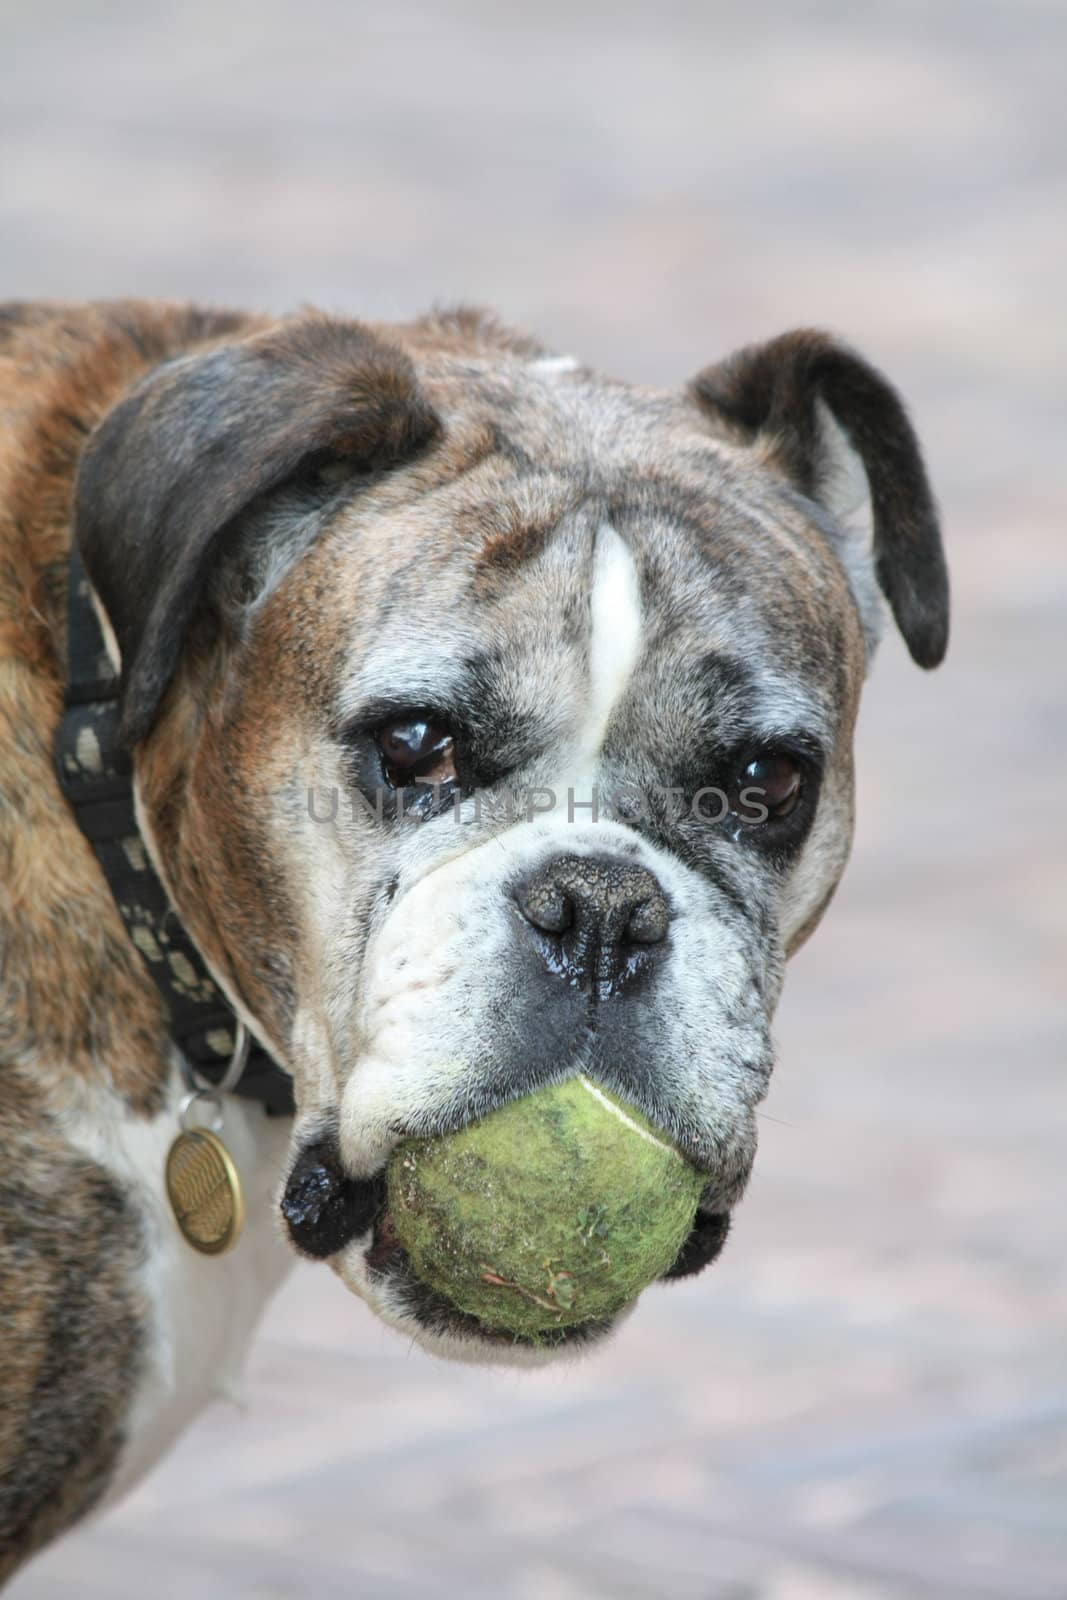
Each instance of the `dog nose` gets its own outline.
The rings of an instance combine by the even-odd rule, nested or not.
[[[548,969],[571,983],[606,997],[619,992],[647,971],[666,942],[670,918],[669,903],[654,875],[642,866],[609,856],[590,857],[562,856],[540,868],[515,888],[514,899]]]

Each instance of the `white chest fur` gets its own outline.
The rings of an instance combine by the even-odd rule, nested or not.
[[[151,1121],[118,1113],[118,1102],[105,1092],[106,1103],[87,1107],[65,1130],[72,1143],[123,1183],[142,1221],[147,1249],[137,1285],[144,1297],[147,1331],[143,1371],[127,1423],[127,1442],[104,1504],[120,1496],[162,1456],[180,1433],[211,1398],[231,1393],[257,1321],[291,1266],[292,1254],[280,1237],[276,1201],[291,1127],[286,1118],[268,1118],[259,1105],[228,1096],[221,1134],[240,1172],[246,1203],[246,1219],[240,1239],[228,1254],[212,1257],[199,1254],[179,1235],[162,1182],[167,1151],[179,1130],[178,1105],[183,1088],[175,1078],[165,1111]]]

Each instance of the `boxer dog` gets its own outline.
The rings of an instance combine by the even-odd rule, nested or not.
[[[707,1173],[701,1211],[672,1275],[696,1272],[716,1255],[751,1169],[784,961],[816,927],[842,872],[852,835],[853,724],[886,599],[916,663],[932,668],[946,650],[948,590],[937,519],[918,445],[899,398],[879,372],[825,333],[794,331],[708,367],[677,394],[610,381],[471,310],[378,327],[309,313],[282,320],[127,302],[91,306],[13,305],[0,312],[0,1060],[0,1568],[5,1572],[145,1470],[230,1373],[295,1250],[323,1260],[383,1319],[435,1352],[467,1360],[548,1359],[610,1332],[597,1322],[530,1346],[468,1317],[416,1277],[390,1227],[381,1174],[398,1139],[452,1130],[539,1085],[584,1070],[637,1106]],[[257,1092],[224,1095],[221,1132],[244,1187],[247,1222],[229,1254],[200,1254],[178,1230],[163,1178],[167,1153],[189,1109],[189,1071],[155,967],[164,966],[191,1005],[205,984],[291,1085],[295,1116],[268,1116]],[[57,767],[54,747],[72,699],[76,589],[106,641],[128,778],[85,722]],[[111,859],[59,780],[72,769],[129,783],[137,815]],[[127,868],[164,885],[171,934],[139,924],[123,876]],[[72,537],[87,578],[69,582]]]

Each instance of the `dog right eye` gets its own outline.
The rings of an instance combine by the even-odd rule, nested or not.
[[[445,724],[418,715],[391,720],[378,729],[375,737],[381,760],[383,776],[390,786],[399,789],[413,783],[433,785],[456,781],[455,742],[452,733]]]
[[[792,813],[800,802],[804,788],[804,772],[798,760],[788,751],[769,749],[761,751],[746,763],[734,786],[734,804],[730,807],[747,824],[783,819]],[[746,806],[756,812],[755,817],[746,813]]]

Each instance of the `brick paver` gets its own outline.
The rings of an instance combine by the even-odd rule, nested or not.
[[[481,299],[622,376],[674,382],[734,345],[802,321],[836,326],[887,368],[913,402],[946,513],[958,604],[950,664],[928,680],[889,639],[868,694],[858,747],[860,820],[853,866],[822,931],[796,960],[777,1028],[782,1051],[755,1179],[723,1262],[697,1283],[652,1291],[608,1352],[571,1370],[526,1377],[444,1367],[387,1333],[322,1270],[300,1269],[269,1316],[249,1367],[245,1412],[219,1405],[123,1507],[45,1555],[10,1591],[18,1600],[344,1596],[727,1600],[1066,1600],[1067,1584],[1067,1283],[1064,1091],[1067,469],[1064,447],[1066,12],[1040,0],[947,0],[934,7],[691,3],[532,6],[263,0],[229,5],[9,0],[0,10],[0,295],[162,294],[285,307],[307,300],[368,315],[404,314],[439,298]]]

